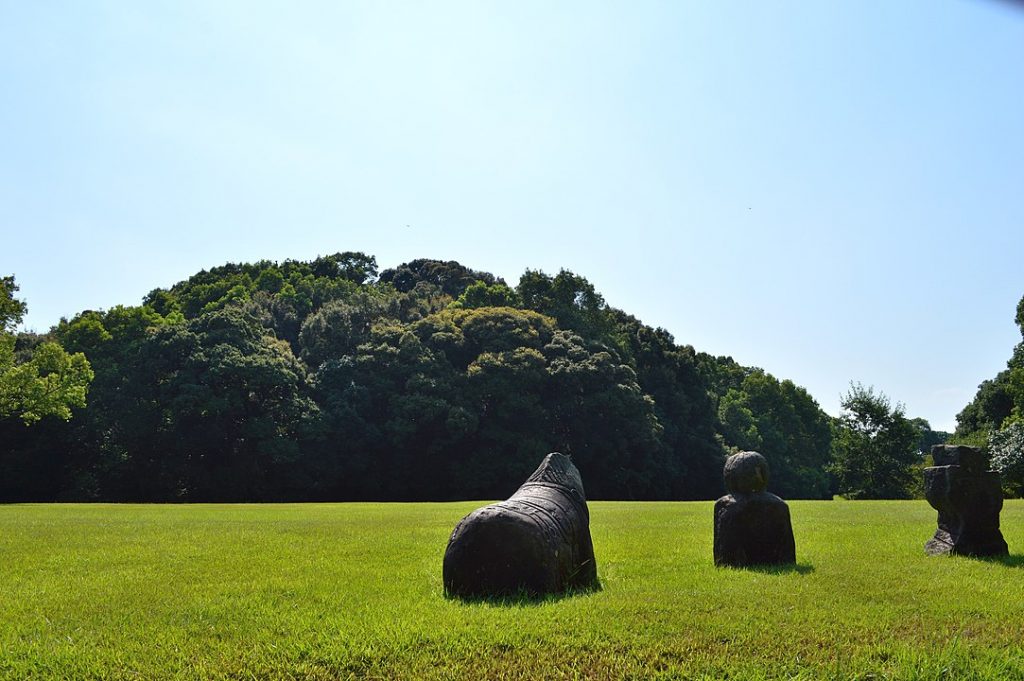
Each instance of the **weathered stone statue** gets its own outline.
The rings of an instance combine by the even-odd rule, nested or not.
[[[986,556],[1007,555],[1008,548],[999,528],[999,516],[1003,503],[999,474],[988,470],[988,459],[984,451],[975,447],[948,445],[934,445],[931,451],[935,465],[924,470],[925,495],[930,504],[938,511],[938,527],[933,538],[924,545],[928,555],[957,554],[971,556]]]
[[[729,493],[716,501],[714,513],[714,560],[716,565],[737,567],[795,563],[795,544],[788,506],[782,499],[766,491],[769,474],[767,460],[758,452],[748,451],[735,454],[726,459],[724,470],[725,486]]]
[[[596,566],[589,526],[589,515],[580,474],[569,457],[559,453],[550,453],[521,487],[508,500],[473,511],[457,524],[449,540],[443,562],[443,580],[446,594],[462,597],[487,597],[526,594],[534,596],[562,592],[571,588],[588,588],[597,585]]]

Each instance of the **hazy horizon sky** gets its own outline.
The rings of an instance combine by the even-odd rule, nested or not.
[[[621,3],[129,2],[5,3],[0,10],[0,275],[14,274],[30,309],[24,327],[41,331],[81,310],[139,303],[144,293],[229,261],[304,259],[348,249],[373,254],[382,269],[419,257],[453,259],[516,283],[524,269],[571,270],[588,278],[612,305],[671,332],[679,343],[758,367],[803,386],[833,415],[851,380],[873,385],[937,428],[950,429],[981,381],[1002,370],[1021,334],[1013,321],[1024,278],[1024,10],[993,0],[821,3],[807,1],[764,4],[664,2]]]

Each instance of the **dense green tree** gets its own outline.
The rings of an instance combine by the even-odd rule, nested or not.
[[[482,281],[478,281],[465,289],[459,297],[450,304],[454,308],[504,307],[520,307],[521,303],[518,294],[503,283],[488,284]]]
[[[433,314],[449,307],[453,301],[452,297],[444,292],[440,287],[425,281],[419,281],[408,291],[398,292],[396,297],[399,320],[405,323],[413,323],[421,320]],[[391,284],[384,284],[385,287]]]
[[[0,338],[0,417],[16,416],[27,424],[34,423],[47,416],[54,416],[66,420],[71,418],[72,408],[85,406],[87,389],[93,375],[89,363],[81,353],[69,354],[57,344],[49,342],[40,344],[29,361],[17,365],[14,360],[15,337],[3,334]]]
[[[514,349],[482,351],[466,368],[464,402],[459,414],[462,445],[458,460],[451,470],[451,475],[457,480],[456,487],[472,490],[473,496],[488,498],[507,496],[516,479],[521,481],[536,464],[538,451],[553,451],[559,447],[550,429],[550,415],[544,401],[544,390],[548,380],[547,361],[540,349],[520,345]]]
[[[87,388],[94,375],[85,356],[80,353],[69,354],[58,343],[46,341],[38,344],[28,356],[18,357],[15,352],[16,338],[12,332],[27,311],[26,303],[14,297],[18,289],[13,276],[0,278],[0,418],[16,417],[26,424],[32,424],[48,416],[67,420],[71,418],[73,408],[85,406]]]
[[[376,258],[359,252],[345,252],[319,257],[310,264],[314,276],[331,279],[340,277],[357,285],[367,284],[375,280],[378,273]]]
[[[232,309],[203,316],[187,325],[171,325],[154,333],[145,350],[160,356],[162,363],[142,368],[146,372],[137,379],[157,395],[163,418],[157,433],[164,452],[177,462],[188,461],[176,483],[194,500],[269,500],[291,497],[294,483],[305,483],[299,463],[301,456],[299,445],[303,427],[317,415],[317,407],[307,396],[305,368],[293,355],[288,344],[267,335],[254,319]]]
[[[349,354],[360,344],[366,341],[373,323],[387,316],[394,311],[388,300],[381,297],[361,292],[346,300],[335,300],[326,304],[306,318],[301,327],[298,344],[302,358],[313,369],[328,359],[337,359]]]
[[[232,305],[243,304],[260,292],[276,295],[303,317],[331,300],[347,298],[364,286],[372,284],[376,278],[376,260],[372,257],[358,252],[346,252],[321,257],[309,263],[291,260],[281,262],[261,261],[256,263],[228,264],[200,272],[168,289],[155,289],[146,296],[144,304],[159,313],[165,315],[179,310],[188,319]]]
[[[357,443],[358,459],[343,463],[376,481],[368,487],[389,498],[430,498],[491,497],[505,495],[536,466],[538,453],[558,449],[573,455],[595,493],[606,498],[665,495],[671,479],[658,456],[664,453],[651,401],[638,387],[633,370],[615,361],[609,353],[588,351],[580,337],[558,329],[554,319],[530,311],[504,307],[445,310],[425,318],[408,330],[396,323],[379,323],[352,356],[323,363],[314,380],[329,428],[344,431],[344,440]]]
[[[990,434],[989,441],[992,468],[1000,473],[1004,488],[1010,496],[1019,497],[1024,495],[1024,420],[1014,420],[1003,428]]]
[[[254,283],[257,290],[273,294],[279,293],[285,285],[285,280],[283,275],[280,270],[276,268],[269,267],[261,272]]]
[[[289,343],[294,353],[298,354],[301,350],[299,340],[300,333],[303,322],[308,318],[303,316],[291,300],[281,295],[277,295],[264,291],[256,291],[249,299],[238,306],[241,311],[254,319],[269,332],[273,332],[274,336]]]
[[[1007,364],[1007,368],[994,377],[981,383],[974,398],[957,416],[958,425],[954,435],[957,441],[985,442],[989,433],[999,430],[1014,419],[1024,418],[1024,341],[1016,345]],[[1024,337],[1024,297],[1022,297],[1016,309],[1015,321]]]
[[[437,287],[446,295],[456,298],[468,287],[479,281],[489,285],[501,281],[491,274],[472,270],[454,261],[443,261],[428,259],[417,259],[380,273],[380,282],[394,286],[397,291],[404,293],[413,290],[417,284],[424,282]]]
[[[68,353],[50,335],[22,334],[15,336],[13,332],[27,310],[25,303],[13,297],[18,289],[13,277],[0,278],[0,501],[50,500],[56,497],[63,483],[59,462],[68,450],[65,436],[73,411],[85,407],[86,392],[93,377],[91,366],[82,353]]]
[[[88,403],[69,423],[51,414],[27,430],[18,417],[0,418],[0,499],[161,501],[166,500],[405,499],[493,498],[508,495],[550,450],[573,455],[592,498],[712,498],[720,494],[722,457],[748,436],[766,451],[788,496],[817,496],[822,482],[818,456],[829,440],[816,405],[800,388],[728,359],[707,356],[607,304],[586,278],[564,270],[553,276],[527,270],[514,291],[494,276],[451,261],[415,260],[378,274],[375,259],[360,253],[344,252],[303,261],[227,263],[146,295],[142,305],[82,312],[42,336],[21,334],[13,347],[14,366],[25,364],[50,341],[87,357],[95,374]],[[0,311],[10,329],[24,308],[9,301]],[[2,280],[13,302],[14,281]]]
[[[69,320],[64,319],[54,328],[54,334],[64,346],[88,356],[95,373],[88,407],[66,428],[59,433],[65,444],[58,449],[65,457],[53,461],[52,467],[61,471],[63,496],[77,500],[108,499],[131,500],[151,500],[173,498],[167,490],[175,485],[161,479],[162,454],[156,444],[161,418],[158,395],[150,388],[157,380],[150,376],[164,358],[160,355],[155,356],[146,348],[152,335],[159,328],[181,322],[181,313],[173,312],[166,318],[147,305],[135,307],[118,306],[106,312],[86,311]]]
[[[497,308],[487,308],[443,310],[412,326],[414,332],[433,348],[442,352],[451,364],[459,369],[464,369],[483,352],[497,352],[514,350],[521,347],[540,349],[551,340],[557,327],[553,319],[531,311],[505,307]]]
[[[0,277],[0,333],[12,333],[22,319],[27,310],[25,302],[15,297],[15,294],[19,289],[13,276]]]
[[[833,440],[833,471],[836,477],[839,493],[850,499],[891,499],[908,498],[914,482],[913,467],[920,462],[919,442],[920,432],[905,416],[902,404],[892,405],[888,397],[858,383],[852,385],[841,401],[842,413],[836,422]]]
[[[187,323],[177,317],[164,318],[148,306],[85,313],[57,326],[56,333],[66,344],[90,355],[96,366],[95,398],[66,435],[69,459],[62,462],[65,488],[76,498],[110,498],[126,500],[226,500],[291,498],[308,480],[301,462],[301,439],[307,424],[316,419],[317,407],[308,399],[305,366],[294,357],[288,344],[275,338],[252,317],[235,307],[209,312]]]
[[[758,369],[741,365],[732,358],[727,356],[715,356],[705,353],[697,353],[697,362],[700,373],[707,384],[709,392],[718,399],[732,389],[739,389],[744,379]]]
[[[635,369],[637,381],[643,393],[654,400],[654,414],[661,429],[665,460],[661,483],[668,486],[667,498],[700,499],[719,496],[722,489],[722,467],[725,452],[716,437],[715,407],[711,388],[700,368],[700,358],[691,346],[679,346],[667,331],[642,324],[639,320],[618,310],[610,310],[617,345],[625,355],[630,366]]]
[[[918,450],[924,454],[929,454],[932,446],[945,443],[949,440],[951,434],[944,431],[936,431],[932,429],[930,423],[925,419],[918,417],[909,420],[919,433]]]
[[[995,378],[983,381],[979,386],[975,397],[957,416],[958,427],[955,434],[962,436],[978,432],[985,433],[992,430],[997,430],[1012,413],[1014,408],[1014,397],[1010,383],[1010,372],[1006,370],[998,374]]]
[[[586,348],[583,338],[569,331],[560,330],[544,348],[550,382],[544,398],[552,417],[553,432],[560,449],[574,457],[587,477],[590,493],[598,498],[666,498],[672,489],[673,470],[666,460],[667,454],[662,442],[662,428],[654,412],[654,400],[639,387],[635,371],[604,350],[593,352]]]
[[[831,498],[828,468],[831,458],[831,421],[806,391],[790,381],[780,381],[759,369],[747,375],[738,388],[732,388],[720,399],[719,417],[725,442],[735,450],[754,450],[763,454],[769,462],[771,472],[770,489],[786,498]]]
[[[211,312],[187,323],[160,323],[143,312],[133,315],[135,326],[113,333],[96,352],[102,371],[103,398],[90,408],[73,439],[82,450],[68,465],[71,484],[86,493],[128,500],[269,500],[292,497],[291,489],[304,483],[299,444],[304,425],[316,416],[316,406],[307,398],[305,367],[295,358],[287,344],[268,335],[254,320],[235,308]]]
[[[555,321],[533,312],[505,307],[444,310],[414,325],[414,330],[427,346],[444,358],[462,389],[460,404],[453,423],[458,425],[458,444],[452,448],[448,475],[481,497],[507,495],[508,481],[528,475],[536,451],[555,449],[543,393],[548,378],[543,348],[555,336]]]
[[[369,339],[359,347],[354,355],[324,362],[317,371],[314,381],[328,427],[327,442],[351,444],[334,452],[335,479],[356,498],[387,499],[451,499],[452,483],[448,461],[453,436],[463,434],[465,418],[457,403],[462,393],[455,372],[439,353],[424,345],[416,334],[399,324],[383,322],[372,328]]]
[[[555,318],[561,327],[575,331],[583,337],[603,342],[609,341],[613,326],[613,320],[603,297],[586,278],[563,269],[553,277],[540,271],[528,270],[522,275],[516,290],[525,307]]]

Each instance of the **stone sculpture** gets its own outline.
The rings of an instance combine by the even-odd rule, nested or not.
[[[568,456],[551,452],[519,489],[506,501],[478,509],[465,517],[456,525],[448,543],[443,562],[443,581],[446,594],[467,598],[514,596],[522,594],[536,596],[563,592],[572,588],[586,589],[597,585],[596,566],[589,526],[589,515],[580,474]]]
[[[935,465],[924,470],[925,494],[928,501],[938,512],[937,529],[933,537],[924,545],[928,555],[957,554],[971,556],[987,556],[1008,555],[1008,548],[999,528],[999,517],[1003,502],[999,473],[988,470],[988,458],[981,448],[952,445],[934,445],[931,451]]]
[[[724,470],[725,486],[729,493],[716,501],[714,512],[714,561],[717,566],[742,567],[756,565],[788,564],[795,562],[795,544],[788,506],[782,499],[766,491],[769,474],[767,460],[758,452],[748,451],[735,454],[726,459]]]

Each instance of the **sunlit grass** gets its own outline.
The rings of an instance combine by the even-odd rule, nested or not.
[[[718,570],[712,565],[711,503],[591,502],[592,528],[602,590],[542,602],[467,603],[443,597],[440,560],[454,522],[481,503],[143,506],[129,505],[0,505],[0,679],[256,678],[260,679],[429,678],[1024,678],[1024,501],[1008,501],[1001,519],[1012,558],[1001,561],[925,557],[922,546],[934,529],[935,515],[925,502],[791,502],[799,560],[794,570]]]

